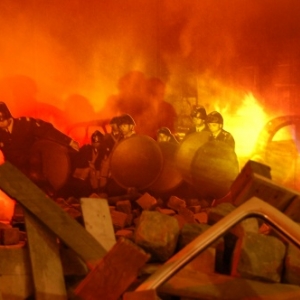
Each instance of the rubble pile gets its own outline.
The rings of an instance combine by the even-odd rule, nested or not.
[[[140,280],[144,279],[158,268],[178,251],[182,249],[194,239],[236,208],[232,203],[222,203],[214,207],[207,206],[207,202],[196,199],[181,199],[175,196],[171,196],[166,204],[147,193],[143,195],[134,201],[130,200],[121,200],[110,206],[110,214],[116,240],[123,238],[128,239],[145,251],[150,257],[139,273]],[[210,274],[221,274],[233,277],[271,283],[298,285],[300,290],[300,250],[280,237],[273,230],[260,220],[256,218],[248,218],[236,225],[220,239],[200,254],[183,268],[183,272],[189,271]],[[21,247],[26,249],[26,230],[22,229],[20,213],[15,215],[16,224],[0,224],[1,239],[1,245],[14,245],[19,252]],[[74,278],[81,280],[87,275],[88,270],[71,249],[63,247],[60,253],[65,275],[73,285],[78,283]],[[72,197],[68,199],[59,198],[54,201],[73,218],[84,226],[79,199]],[[99,201],[108,201],[94,194],[90,197]],[[172,290],[167,287],[167,291],[172,294]],[[28,269],[26,275],[31,274]]]
[[[85,221],[83,200],[72,197],[67,199],[59,198],[55,200],[48,198],[24,177],[8,165],[1,165],[6,177],[2,177],[1,185],[19,201],[11,224],[0,224],[0,237],[1,273],[0,282],[2,299],[18,298],[25,299],[40,292],[47,294],[53,290],[53,295],[62,299],[92,299],[96,295],[97,299],[136,300],[130,293],[145,280],[187,245],[236,209],[235,205],[230,201],[217,203],[213,206],[201,199],[184,199],[171,195],[167,201],[154,197],[147,192],[136,197],[124,198],[111,202],[101,195],[94,194],[84,200],[84,205],[95,212],[95,218],[102,219],[104,225],[95,229],[108,233],[108,227],[112,227],[113,243],[107,249],[103,238],[96,239],[89,227],[94,227],[92,218]],[[159,288],[157,294],[162,299],[216,299],[244,299],[256,296],[262,299],[293,299],[300,294],[300,250],[261,219],[250,217],[241,221],[231,228],[188,263],[177,273]],[[102,207],[107,206],[107,215],[98,213],[95,203]],[[13,180],[9,178],[10,172],[14,177],[18,175],[18,192],[14,187]],[[61,271],[63,282],[57,277]],[[49,260],[46,253],[53,255]],[[153,294],[149,299],[155,299]],[[61,264],[62,269],[57,268]],[[52,273],[54,266],[56,271]]]

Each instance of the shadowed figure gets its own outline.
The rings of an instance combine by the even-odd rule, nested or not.
[[[110,117],[126,113],[132,116],[136,123],[136,132],[140,134],[145,134],[155,138],[157,130],[164,125],[173,131],[176,119],[176,112],[173,106],[164,100],[165,92],[165,84],[159,79],[154,77],[147,79],[142,72],[136,71],[131,71],[120,78],[118,85],[119,93],[108,98],[103,110],[99,114],[103,116],[110,116]]]

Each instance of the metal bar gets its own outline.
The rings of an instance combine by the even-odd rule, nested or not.
[[[212,226],[198,237],[177,253],[165,263],[153,274],[138,287],[135,291],[141,291],[145,290],[156,289],[174,275],[178,271],[205,249],[219,238],[232,227],[247,217],[259,217],[264,219],[273,226],[299,248],[300,248],[300,234],[299,225],[281,212],[269,204],[256,197],[253,197],[247,201]]]

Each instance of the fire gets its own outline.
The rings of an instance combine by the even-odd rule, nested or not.
[[[245,94],[243,99],[241,99],[241,103],[236,112],[232,113],[223,112],[223,116],[225,121],[225,130],[229,131],[234,137],[236,144],[236,152],[239,157],[249,157],[257,140],[259,134],[262,129],[268,120],[268,116],[253,94],[249,92]]]

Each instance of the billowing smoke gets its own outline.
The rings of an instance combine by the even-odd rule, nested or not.
[[[221,1],[201,0],[174,1],[170,0],[115,0],[111,1],[97,0],[54,0],[50,1],[30,0],[0,0],[0,24],[1,28],[0,45],[0,95],[2,100],[8,102],[14,114],[34,113],[57,122],[60,117],[66,122],[79,122],[91,119],[109,117],[117,112],[111,111],[111,99],[121,95],[119,80],[134,71],[141,72],[146,81],[151,78],[158,78],[166,84],[165,97],[167,101],[175,103],[186,97],[196,98],[211,109],[215,108],[212,102],[217,101],[220,106],[231,101],[231,110],[235,110],[240,103],[229,91],[236,90],[238,95],[241,90],[253,92],[262,98],[266,107],[271,107],[274,99],[271,89],[278,72],[278,63],[289,64],[299,57],[300,25],[298,21],[300,2],[296,0],[225,0]],[[299,72],[294,71],[291,75],[295,84],[299,82]],[[135,86],[130,93],[136,93]]]

